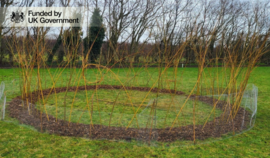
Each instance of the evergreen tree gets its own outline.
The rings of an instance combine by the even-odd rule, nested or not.
[[[79,44],[81,41],[81,34],[82,36],[81,27],[79,26],[75,26],[71,25],[71,30],[67,30],[63,31],[64,33],[62,34],[62,29],[64,28],[61,28],[61,30],[56,42],[52,50],[52,52],[53,53],[49,54],[47,61],[48,63],[52,63],[54,55],[55,55],[57,51],[63,43],[64,41],[62,40],[66,40],[66,45],[68,48],[69,49],[74,48],[77,46],[79,46]],[[58,63],[61,63],[63,60],[65,54],[63,50],[60,50],[58,54]],[[73,61],[75,61],[77,54],[76,54],[77,52],[76,51],[72,53],[73,59],[74,57]],[[81,17],[81,13],[74,13],[74,17]]]
[[[95,9],[91,18],[90,28],[89,29],[89,33],[85,39],[84,40],[84,50],[85,56],[89,51],[89,49],[91,49],[88,59],[90,63],[95,61],[100,53],[101,45],[102,47],[103,40],[105,36],[105,30],[103,26],[103,20],[101,14],[100,16],[100,12],[99,8],[95,8]],[[91,48],[92,45],[92,50]]]
[[[66,32],[64,33],[66,40],[66,46],[69,50],[70,55],[72,60],[71,63],[74,64],[75,64],[75,62],[77,58],[78,49],[79,49],[81,41],[81,34],[82,36],[81,28],[79,27],[71,27],[71,30],[66,30]],[[63,59],[63,57],[59,57],[62,59]],[[61,52],[60,52],[60,53],[64,54]]]

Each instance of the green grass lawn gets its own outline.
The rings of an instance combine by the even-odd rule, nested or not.
[[[156,93],[150,93],[147,97],[147,92],[131,90],[126,91],[122,90],[116,90],[100,89],[98,90],[87,90],[87,96],[85,91],[71,92],[67,92],[66,107],[68,118],[71,122],[77,122],[87,124],[91,124],[89,123],[115,126],[126,127],[132,118],[134,113],[142,103],[141,107],[138,111],[137,119],[140,127],[146,127],[148,119],[144,119],[151,114],[151,107],[153,104],[153,99],[157,98]],[[186,96],[160,93],[157,100],[156,121],[156,128],[163,128],[171,126],[179,111],[187,98]],[[50,95],[45,106],[43,106],[42,101],[36,102],[37,106],[45,112],[58,118],[59,119],[64,119],[64,102],[65,92]],[[184,106],[182,115],[178,119],[177,123],[174,127],[193,124],[193,104],[196,102],[192,100],[188,100],[186,105]],[[196,117],[196,124],[204,124],[213,107],[201,102],[197,102]],[[215,111],[216,117],[220,115],[222,111],[218,109]],[[136,121],[133,121],[130,127],[137,128]],[[211,115],[209,121],[213,120],[214,115]],[[86,100],[90,100],[88,105]],[[146,99],[144,100],[145,95]]]
[[[15,120],[7,116],[6,121],[0,121],[0,156],[5,157],[270,157],[270,123],[269,119],[270,91],[270,68],[266,67],[259,67],[254,70],[248,82],[253,83],[259,88],[258,109],[256,123],[254,128],[240,135],[238,135],[221,140],[192,146],[169,147],[160,145],[159,147],[139,145],[132,143],[117,142],[106,140],[90,140],[82,138],[66,137],[62,137],[38,132],[29,126],[21,125]],[[145,70],[142,68],[136,68],[132,69],[111,69],[120,78],[116,78],[114,74],[103,71],[102,73],[106,74],[102,83],[103,84],[119,85],[123,84],[129,86],[129,85],[147,87],[153,86],[157,79],[158,73],[156,68],[149,68]],[[18,77],[19,73],[19,69],[0,69],[0,79],[6,82],[6,93],[8,97],[8,101],[15,96],[20,95],[19,86],[20,86]],[[195,84],[198,68],[186,68],[184,69],[179,69],[177,75],[178,83],[176,89],[189,93]],[[173,88],[173,69],[169,69],[163,83],[163,88]],[[46,69],[41,71],[42,83],[43,88],[49,88],[51,85],[50,76]],[[86,73],[86,77],[89,82],[99,79],[101,75],[99,74],[97,69],[89,69]],[[62,87],[66,85],[69,74],[69,70],[64,70],[62,75],[57,82],[57,87]],[[79,69],[77,69],[71,82],[74,87],[79,80],[79,85],[84,85],[83,80],[80,80],[77,74],[80,74]],[[222,74],[221,68],[214,68],[207,70],[206,75],[217,71]],[[52,98],[48,98],[48,107],[54,108],[54,103]],[[51,76],[56,75],[61,70],[55,69],[50,69]],[[106,108],[105,102],[113,100],[108,97],[101,106],[105,107],[106,110],[110,111],[110,108]],[[83,103],[77,102],[76,107],[83,107]],[[207,87],[211,81],[205,81],[203,86]],[[35,87],[35,79],[33,79],[33,90]],[[117,108],[119,112],[125,106]],[[60,97],[64,94],[59,93],[56,97]],[[141,101],[140,96],[133,94]],[[99,95],[106,95],[105,91]],[[117,93],[110,96],[114,98]],[[69,95],[74,96],[71,91]],[[123,101],[126,101],[123,94]],[[80,93],[82,98],[84,93]],[[61,102],[58,107],[61,108]],[[135,73],[137,77],[133,77]],[[164,107],[160,107],[160,111]],[[134,103],[137,102],[135,98]]]

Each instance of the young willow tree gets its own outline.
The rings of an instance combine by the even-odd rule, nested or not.
[[[91,21],[88,35],[87,36],[84,40],[84,53],[87,60],[88,57],[88,61],[91,63],[95,61],[100,53],[101,45],[102,47],[103,40],[105,36],[105,29],[103,25],[103,20],[101,15],[100,14],[100,9],[96,7],[91,18]]]

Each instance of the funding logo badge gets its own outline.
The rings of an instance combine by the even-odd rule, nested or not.
[[[19,13],[18,10],[15,14],[15,12],[12,12],[11,17],[11,21],[17,23],[19,23],[24,21],[24,16],[25,16],[23,12]]]

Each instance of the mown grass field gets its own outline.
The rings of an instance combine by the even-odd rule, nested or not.
[[[270,102],[270,68],[266,67],[258,67],[252,73],[248,83],[254,83],[259,88],[258,109],[256,123],[254,128],[240,135],[217,141],[191,146],[170,147],[164,146],[152,147],[146,146],[140,146],[135,143],[114,142],[107,140],[90,140],[82,138],[64,137],[37,132],[29,126],[20,125],[13,119],[7,116],[6,121],[0,121],[0,156],[3,157],[270,157],[270,112],[269,108]],[[155,82],[159,73],[156,68],[149,68],[145,70],[138,68],[134,69],[112,69],[118,79],[111,73],[106,75],[102,84],[121,85],[119,84],[147,87],[151,87]],[[18,81],[19,73],[19,69],[0,69],[0,79],[6,82],[6,92],[8,100],[20,94]],[[187,93],[191,91],[195,83],[198,69],[196,68],[187,68],[183,69],[179,69],[177,75],[178,80],[177,89]],[[173,69],[169,69],[167,75],[164,79],[164,88],[173,88],[172,79],[173,73]],[[67,79],[70,75],[69,70],[64,70],[57,83],[57,87],[61,87],[66,85]],[[42,83],[43,88],[51,86],[50,76],[47,70],[41,70],[42,80],[47,81]],[[89,81],[94,81],[100,77],[97,72],[97,69],[88,69],[86,73]],[[80,73],[79,68],[73,76],[72,85],[75,86],[78,80],[75,75]],[[59,74],[60,70],[56,69],[49,69],[52,74]],[[206,70],[212,73],[217,71],[222,72],[221,68],[216,68],[212,70]],[[206,88],[209,84],[205,82],[204,84]],[[83,81],[78,84],[84,85]],[[82,106],[78,102],[77,106]],[[137,77],[133,77],[135,73]],[[58,95],[61,99],[61,94]]]

